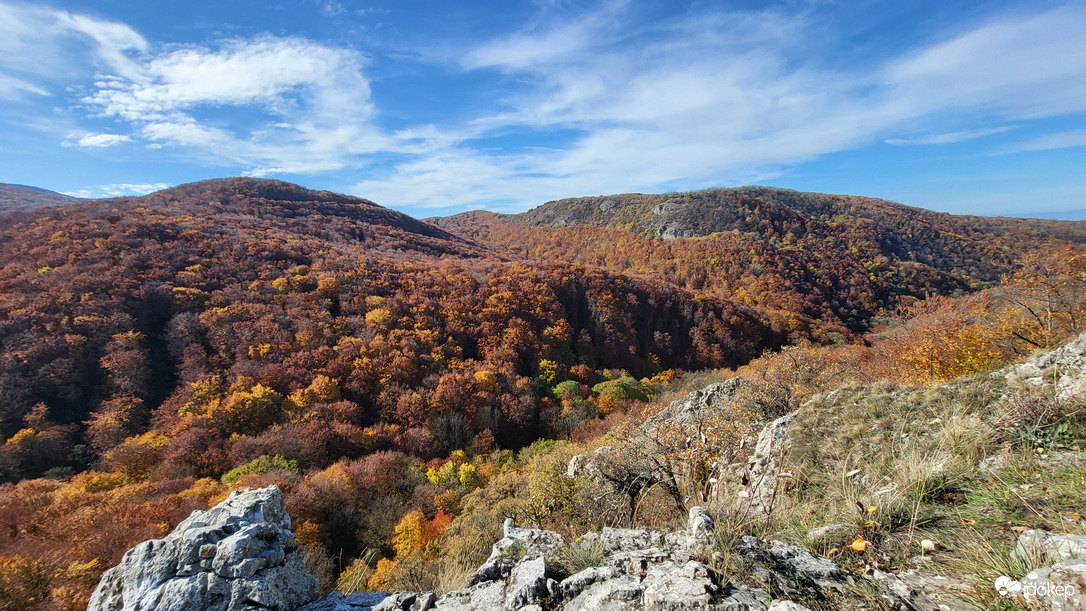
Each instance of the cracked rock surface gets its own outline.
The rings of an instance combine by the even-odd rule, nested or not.
[[[277,486],[233,492],[225,501],[208,510],[194,512],[164,538],[143,542],[126,552],[120,564],[106,572],[91,597],[88,611],[179,611],[185,610],[232,611],[271,609],[285,611],[294,609],[320,596],[318,582],[305,568],[290,528],[290,519],[283,506],[282,494]]]

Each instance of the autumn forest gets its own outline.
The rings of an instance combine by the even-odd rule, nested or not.
[[[190,512],[220,501],[233,488],[279,483],[310,569],[327,588],[432,587],[453,561],[469,567],[506,514],[528,515],[553,528],[564,507],[558,479],[541,479],[554,444],[592,444],[630,429],[663,400],[706,380],[745,376],[761,384],[748,399],[753,411],[770,414],[851,379],[923,384],[992,369],[1081,332],[1086,274],[1086,223],[944,215],[871,198],[803,193],[758,187],[657,195],[629,194],[553,201],[517,216],[478,211],[420,221],[365,200],[270,180],[235,178],[189,184],[143,196],[8,210],[0,219],[0,608],[81,609],[100,575],[135,543],[166,533]],[[669,509],[645,503],[643,522],[670,520]],[[582,517],[585,523],[621,518],[599,515]]]

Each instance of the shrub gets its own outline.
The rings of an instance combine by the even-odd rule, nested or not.
[[[0,556],[0,609],[28,609],[45,600],[49,595],[52,571],[40,560],[28,559],[18,555],[12,556]]]
[[[624,376],[617,379],[604,382],[595,385],[592,389],[597,396],[616,402],[632,400],[644,401],[648,401],[648,397],[637,380],[628,376]]]
[[[224,474],[221,480],[224,484],[230,484],[249,474],[264,474],[274,470],[287,471],[295,473],[301,473],[297,461],[293,460],[289,460],[280,455],[271,456],[265,455],[261,456],[245,464],[239,466],[231,470]]]

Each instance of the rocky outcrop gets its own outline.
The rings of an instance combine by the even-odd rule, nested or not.
[[[684,466],[676,463],[682,459],[677,456],[668,459],[673,453],[661,450],[661,445],[675,440],[703,439],[717,418],[731,411],[731,399],[742,383],[742,379],[734,378],[721,383],[713,384],[677,400],[648,419],[634,432],[615,445],[601,447],[591,454],[574,456],[568,464],[567,475],[572,478],[584,477],[610,488],[618,494],[630,495],[631,504],[638,491],[654,485],[670,486],[674,482],[671,473],[682,471]]]
[[[1086,558],[1076,558],[1031,571],[1019,581],[1018,596],[1031,608],[1042,608],[1057,611],[1081,611],[1086,608]]]
[[[626,529],[606,528],[600,533],[587,535],[576,543],[568,544],[555,532],[518,528],[507,522],[503,539],[494,546],[491,556],[470,580],[468,588],[445,595],[436,601],[435,610],[444,611],[475,609],[530,609],[534,605],[570,610],[608,609],[655,610],[736,609],[765,610],[769,604],[768,595],[762,590],[729,584],[707,566],[699,552],[699,541],[705,541],[712,528],[712,518],[700,507],[690,512],[687,531],[669,532],[652,529]],[[562,545],[595,545],[603,550],[603,560],[596,566],[588,567],[572,575],[562,575],[548,564],[548,556]]]
[[[1086,536],[1080,535],[1050,533],[1042,530],[1027,530],[1021,534],[1016,546],[1016,554],[1026,562],[1053,563],[1031,571],[1019,580],[1012,590],[1012,594],[1019,598],[1032,608],[1044,608],[1059,611],[1081,610],[1086,609]]]
[[[120,565],[106,572],[91,597],[88,611],[185,611],[196,609],[213,611],[274,610],[292,610],[318,597],[318,582],[305,568],[290,528],[290,519],[283,506],[281,491],[275,485],[267,488],[233,492],[225,501],[206,511],[195,511],[164,538],[144,542],[126,552]]]
[[[1043,389],[1049,391],[1058,402],[1086,399],[1086,332],[1069,343],[1012,367],[1006,375],[1009,389]]]
[[[753,452],[748,460],[740,485],[738,495],[754,514],[771,511],[782,464],[783,455],[790,449],[790,440],[789,429],[798,415],[798,411],[780,417],[765,425],[759,436]]]
[[[1016,554],[1025,561],[1060,561],[1086,557],[1086,535],[1062,534],[1051,533],[1037,529],[1032,529],[1021,532],[1016,547]]]
[[[90,610],[136,610],[421,611],[541,611],[545,608],[568,611],[640,610],[645,611],[724,610],[736,611],[804,611],[813,603],[815,608],[862,608],[866,601],[850,599],[855,595],[854,577],[831,560],[784,542],[744,537],[733,548],[754,577],[745,585],[714,570],[707,555],[713,555],[715,523],[713,516],[701,506],[690,509],[686,529],[673,532],[649,528],[605,528],[571,543],[553,531],[518,527],[507,520],[502,538],[493,545],[490,556],[469,579],[467,587],[437,598],[433,593],[355,594],[347,596],[335,593],[317,602],[317,581],[303,568],[278,488],[273,487],[236,492],[211,510],[195,512],[165,538],[144,542],[126,553],[121,564],[106,573],[92,597]],[[926,591],[914,581],[882,573],[883,596],[897,609],[921,609]],[[570,545],[592,546],[600,560],[573,573],[555,560]],[[1027,539],[1058,553],[1068,546],[1045,532]],[[1061,578],[1071,566],[1055,565],[1051,571],[1029,575],[1030,580]]]
[[[521,529],[507,522],[503,539],[494,545],[491,556],[471,578],[469,587],[438,598],[432,609],[436,611],[479,609],[533,610],[545,608],[569,611],[624,610],[664,610],[805,611],[802,600],[826,600],[829,595],[846,595],[853,578],[832,561],[783,542],[744,538],[736,550],[753,565],[755,574],[769,590],[738,584],[712,569],[705,554],[714,525],[712,516],[699,506],[690,511],[687,530],[672,532],[648,528],[629,529],[606,528],[599,533],[590,533],[574,543],[565,542],[558,534],[543,530]],[[564,575],[548,562],[556,550],[565,545],[592,545],[602,550],[602,560],[595,566],[587,567],[571,575]]]

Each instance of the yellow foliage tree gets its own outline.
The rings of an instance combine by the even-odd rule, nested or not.
[[[421,551],[426,542],[425,524],[427,520],[420,510],[413,510],[405,515],[395,527],[391,543],[395,552],[398,557],[407,556]]]

